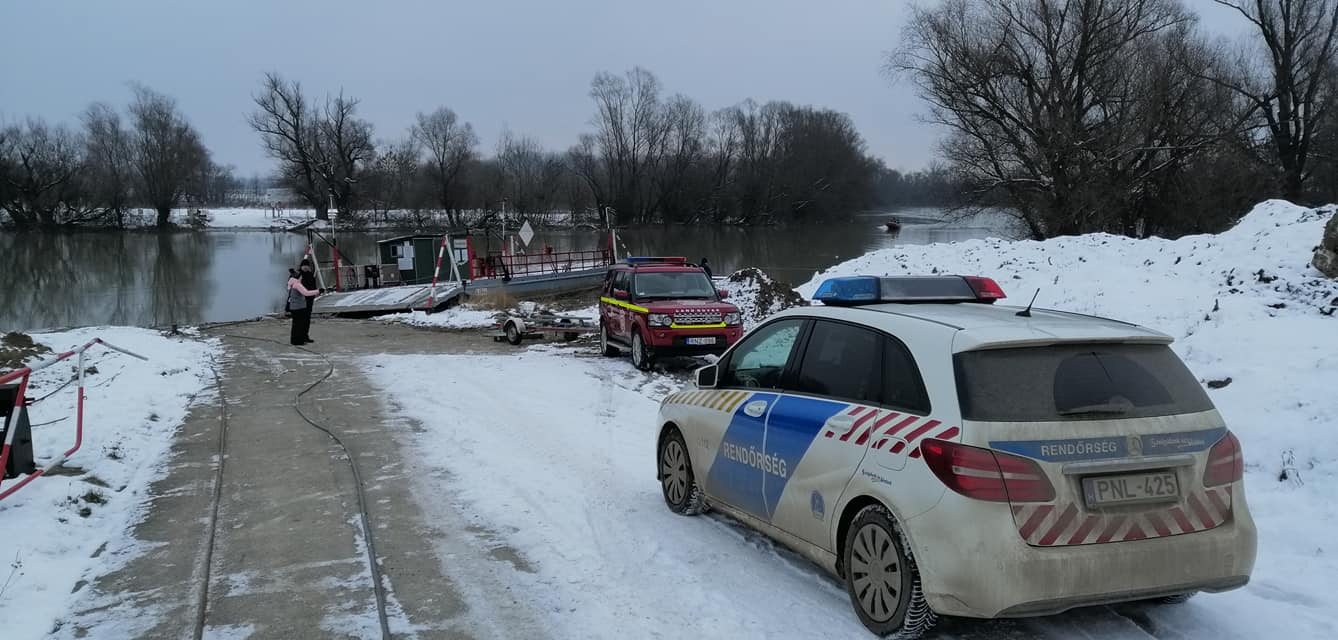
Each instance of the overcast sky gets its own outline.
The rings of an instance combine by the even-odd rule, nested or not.
[[[488,154],[503,128],[536,137],[551,149],[567,149],[588,126],[593,108],[587,89],[596,71],[622,72],[638,64],[656,73],[667,92],[682,92],[712,110],[750,98],[763,102],[774,98],[848,112],[868,142],[870,151],[895,168],[918,169],[932,161],[939,132],[915,119],[922,107],[908,83],[891,81],[880,71],[884,53],[894,48],[907,12],[904,0],[361,0],[237,0],[202,2],[171,0],[0,0],[0,124],[33,115],[71,124],[91,101],[107,101],[120,106],[129,99],[128,81],[137,81],[175,97],[221,163],[235,165],[240,175],[269,171],[270,164],[244,119],[263,74],[274,69],[317,95],[342,90],[361,100],[361,115],[375,124],[378,139],[400,138],[417,112],[447,105],[474,125]],[[1240,34],[1244,24],[1208,0],[1187,0],[1214,33]]]

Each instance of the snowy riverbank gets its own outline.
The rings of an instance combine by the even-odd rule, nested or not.
[[[63,474],[39,478],[0,503],[0,624],[5,638],[40,638],[51,632],[54,621],[69,612],[81,586],[135,553],[136,543],[128,535],[144,511],[147,488],[165,469],[173,439],[192,401],[212,388],[208,358],[218,350],[213,343],[140,329],[98,327],[32,336],[36,342],[58,352],[79,346],[96,337],[149,358],[144,362],[97,346],[87,352],[85,431],[82,446],[66,464]],[[75,360],[68,360],[34,374],[28,395],[42,400],[29,409],[37,466],[44,467],[74,442],[77,385],[62,386],[75,375]],[[17,479],[9,479],[1,487],[10,487]]]

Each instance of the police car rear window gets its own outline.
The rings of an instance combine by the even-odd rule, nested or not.
[[[976,351],[957,354],[954,358],[959,398],[964,419],[980,421],[1061,421],[1118,419],[1176,415],[1210,410],[1214,407],[1200,384],[1170,348],[1164,345],[1112,344],[1080,344]]]

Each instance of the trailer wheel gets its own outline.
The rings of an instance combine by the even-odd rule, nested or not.
[[[504,332],[508,343],[512,345],[520,345],[523,339],[523,337],[514,320],[509,320],[504,327]]]

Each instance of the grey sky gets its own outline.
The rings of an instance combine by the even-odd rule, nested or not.
[[[343,91],[362,100],[361,115],[375,123],[378,139],[400,138],[416,113],[446,104],[474,125],[489,153],[503,128],[536,137],[551,149],[565,149],[587,128],[593,106],[587,94],[590,78],[600,70],[620,72],[639,64],[657,74],[667,91],[687,94],[712,110],[749,98],[825,106],[851,114],[872,151],[894,168],[917,169],[932,161],[937,131],[915,120],[922,107],[907,82],[893,83],[881,74],[882,53],[895,47],[907,10],[902,0],[478,0],[468,1],[236,0],[207,2],[156,0],[7,0],[0,5],[0,123],[32,115],[72,123],[89,102],[101,100],[122,106],[129,98],[128,81],[137,81],[176,97],[220,162],[235,165],[242,176],[271,167],[243,118],[264,71],[276,70],[315,93]],[[1187,0],[1214,33],[1240,33],[1243,23],[1208,0]]]

